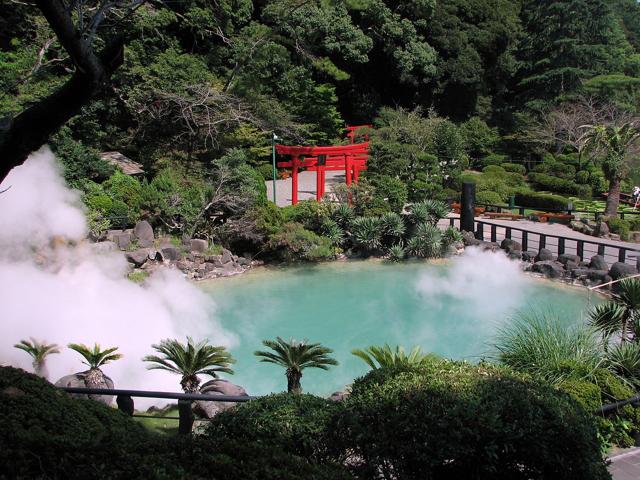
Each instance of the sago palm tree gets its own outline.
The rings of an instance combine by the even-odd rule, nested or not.
[[[176,339],[167,339],[151,346],[162,356],[154,355],[144,356],[143,361],[151,363],[147,368],[151,370],[155,369],[164,370],[181,375],[181,387],[185,393],[195,393],[199,391],[200,383],[199,375],[207,375],[217,379],[220,372],[231,374],[235,373],[229,366],[236,362],[224,346],[214,346],[209,344],[206,339],[196,344],[191,337],[187,337],[187,343],[183,344]]]
[[[302,393],[301,383],[302,373],[305,368],[316,368],[327,370],[332,365],[338,365],[338,361],[328,355],[334,352],[318,343],[308,343],[306,340],[298,342],[292,339],[288,342],[277,336],[276,341],[270,340],[263,340],[263,345],[274,351],[257,351],[253,353],[257,356],[261,358],[261,362],[271,363],[282,366],[286,369],[287,384],[288,392]]]
[[[84,359],[83,363],[89,367],[89,370],[84,378],[85,383],[88,388],[102,388],[106,383],[105,376],[100,367],[123,357],[120,353],[115,353],[119,347],[113,347],[102,350],[99,344],[95,343],[93,347],[89,347],[83,344],[69,343],[68,347],[81,355]]]
[[[640,280],[634,278],[622,280],[617,286],[617,291],[613,295],[612,301],[598,305],[589,314],[591,325],[595,328],[608,340],[612,337],[619,336],[620,343],[624,343],[628,341],[640,341]]]
[[[419,346],[414,346],[411,351],[407,354],[402,346],[397,346],[393,350],[387,343],[383,347],[377,346],[370,346],[364,349],[355,349],[350,352],[362,360],[373,369],[384,368],[407,367],[417,367],[428,363],[438,358],[433,354],[424,354]]]
[[[615,125],[583,125],[584,133],[580,139],[580,153],[585,152],[600,160],[606,177],[609,182],[609,188],[605,211],[605,216],[616,216],[620,198],[620,188],[622,180],[630,171],[632,161],[636,158],[640,141],[640,130],[635,121],[628,121],[619,126]]]
[[[35,374],[43,378],[47,379],[48,375],[46,364],[46,358],[48,355],[60,353],[59,346],[55,344],[48,344],[44,341],[40,342],[31,337],[30,341],[22,340],[17,344],[14,345],[15,348],[23,350],[32,357],[32,364]]]

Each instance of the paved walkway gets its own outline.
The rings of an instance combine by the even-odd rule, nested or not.
[[[635,448],[611,458],[611,464],[608,469],[614,480],[640,480],[640,448]]]
[[[316,172],[310,171],[305,171],[298,174],[298,200],[316,199]],[[291,205],[292,187],[292,178],[276,180],[276,204],[281,207]],[[325,177],[326,192],[330,194],[333,185],[340,183],[345,183],[345,174],[338,171],[327,171]],[[273,200],[273,181],[266,181],[267,193],[267,199]]]
[[[623,247],[639,251],[639,253],[629,252],[624,262],[632,265],[636,265],[636,255],[640,256],[640,244],[599,238],[577,232],[562,224],[534,222],[529,220],[520,220],[516,221],[495,219],[487,219],[477,216],[475,220],[485,222],[484,233],[485,240],[491,239],[490,225],[498,226],[496,236],[498,242],[505,238],[505,227],[524,230],[535,233],[563,237],[570,240],[565,242],[565,253],[572,254],[577,254],[577,241],[581,240],[585,242],[596,242],[613,247]],[[592,256],[598,254],[598,246],[589,243],[585,243],[583,256],[586,261]],[[605,258],[610,265],[618,260],[618,248],[605,248]],[[528,250],[539,251],[539,235],[528,235]],[[556,255],[558,247],[558,238],[547,238],[545,246]],[[522,232],[513,229],[511,238],[522,243]],[[459,218],[459,214],[451,214],[449,218]],[[440,225],[447,225],[448,219],[444,219]],[[456,226],[460,225],[456,221]]]

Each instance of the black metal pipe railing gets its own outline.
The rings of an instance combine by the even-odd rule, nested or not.
[[[57,387],[66,392],[73,394],[98,395],[103,395],[123,397],[135,397],[148,398],[169,399],[178,400],[179,424],[178,430],[180,434],[187,434],[191,432],[195,420],[191,405],[192,401],[214,401],[219,402],[240,403],[250,401],[258,397],[249,396],[210,395],[201,393],[185,393],[120,389],[85,388],[73,387]]]
[[[636,395],[628,399],[609,404],[606,404],[599,408],[597,411],[598,414],[603,415],[619,409],[627,405],[636,404],[640,403],[640,395]]]

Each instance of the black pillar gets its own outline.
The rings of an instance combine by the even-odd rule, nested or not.
[[[178,401],[179,415],[179,434],[189,434],[191,433],[194,421],[194,417],[191,405],[191,401],[182,399]]]
[[[460,231],[474,232],[475,199],[475,183],[465,182],[462,187],[461,206],[461,224]]]

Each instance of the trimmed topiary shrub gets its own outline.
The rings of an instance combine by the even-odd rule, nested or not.
[[[217,440],[231,439],[241,442],[254,442],[266,445],[274,445],[287,452],[318,462],[327,458],[328,447],[327,430],[332,418],[344,408],[342,402],[335,402],[307,394],[280,393],[260,398],[225,411],[215,416],[206,431],[205,436]]]
[[[564,197],[556,195],[536,192],[524,191],[519,191],[515,193],[515,199],[516,205],[541,210],[566,210],[569,200]]]
[[[497,205],[501,205],[505,204],[501,197],[498,193],[489,191],[481,191],[476,194],[476,203],[481,204]]]
[[[466,478],[481,479],[512,479],[597,480],[610,478],[600,454],[596,431],[590,417],[581,406],[567,395],[549,386],[524,379],[506,369],[484,365],[473,366],[464,362],[435,361],[421,368],[398,370],[375,370],[354,382],[350,396],[345,402],[345,410],[338,416],[334,425],[334,447],[351,454],[349,465],[359,478],[368,479]]]
[[[504,163],[508,162],[508,156],[504,155],[492,153],[482,158],[480,162],[481,166],[485,167],[491,165],[500,165]]]
[[[531,172],[528,176],[529,181],[539,189],[544,190],[548,190],[554,192],[575,195],[584,198],[591,197],[591,186],[578,184],[570,180],[542,173],[535,173]]]
[[[525,175],[526,171],[526,170],[525,166],[521,164],[511,163],[504,163],[500,165],[505,171],[522,175]]]

